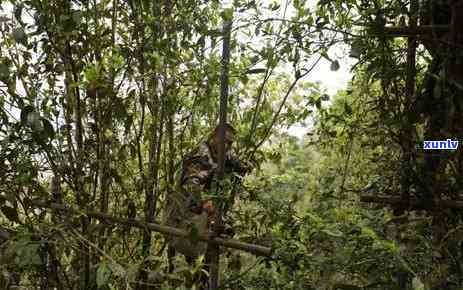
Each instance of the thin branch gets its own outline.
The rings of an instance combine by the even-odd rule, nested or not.
[[[269,135],[281,112],[281,111],[285,104],[290,94],[300,79],[301,79],[308,75],[316,66],[319,62],[321,60],[322,56],[320,55],[313,65],[307,70],[302,74],[294,79],[294,80],[288,89],[281,103],[270,124],[265,133],[263,138],[254,148],[250,155],[252,157],[260,146],[266,141]]]
[[[347,158],[346,158],[344,167],[343,172],[342,180],[340,190],[341,192],[339,193],[343,194],[345,190],[344,185],[345,187],[345,182],[347,177],[347,173],[349,165],[353,147],[353,142],[354,144],[353,137],[353,133],[352,133],[349,139],[349,148],[347,154]]]
[[[391,36],[395,36],[399,37],[402,36],[406,37],[409,36],[413,36],[425,34],[431,34],[434,32],[448,32],[451,28],[447,25],[421,25],[423,26],[413,27],[384,27],[384,32],[389,35]]]

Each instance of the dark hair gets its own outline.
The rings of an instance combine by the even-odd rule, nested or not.
[[[225,132],[230,132],[234,134],[236,134],[236,129],[234,129],[232,125],[228,123],[226,123],[224,124],[225,128]],[[220,128],[220,124],[216,126],[214,130],[212,135],[218,135],[219,133]]]

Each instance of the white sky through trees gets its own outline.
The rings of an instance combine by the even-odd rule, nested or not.
[[[322,89],[326,89],[326,91],[331,98],[333,96],[340,90],[346,89],[348,84],[352,77],[351,69],[357,60],[349,57],[349,46],[342,43],[339,43],[334,45],[329,49],[328,54],[333,61],[336,60],[340,63],[340,68],[336,71],[332,71],[330,68],[331,62],[324,58],[322,58],[314,70],[305,77],[301,82],[320,82]],[[280,17],[283,19],[291,19],[295,12],[290,0],[264,0],[263,3],[269,4],[273,2],[280,2],[280,7],[286,7],[286,9],[279,9]],[[301,138],[306,134],[312,130],[312,117],[310,116],[306,121],[307,125],[296,124],[290,127],[287,131],[290,134]],[[308,7],[315,8],[319,0],[309,0],[304,4]]]
[[[352,73],[350,71],[356,59],[349,58],[347,48],[342,45],[335,45],[330,51],[330,55],[333,59],[337,59],[341,65],[338,71],[330,71],[330,62],[323,58],[318,65],[303,81],[308,82],[320,82],[323,88],[325,88],[330,97],[334,96],[338,90],[346,89],[348,84],[352,77]],[[306,134],[311,131],[311,125],[304,126],[297,124],[290,127],[287,132],[292,135],[301,138]]]

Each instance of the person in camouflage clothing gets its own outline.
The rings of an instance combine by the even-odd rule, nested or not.
[[[219,143],[219,126],[217,126],[207,142],[203,143],[190,153],[185,156],[182,162],[182,169],[179,177],[177,190],[167,197],[163,218],[166,225],[190,231],[194,229],[199,235],[207,234],[214,216],[214,206],[212,201],[208,195],[216,172],[218,167],[218,161],[217,159]],[[170,236],[167,239],[169,246],[169,256],[175,255],[175,251],[182,253],[190,264],[197,257],[205,253],[207,248],[207,243]],[[225,169],[227,173],[234,172],[243,176],[250,168],[233,155],[231,148],[234,140],[235,130],[231,125],[226,124],[225,131]]]

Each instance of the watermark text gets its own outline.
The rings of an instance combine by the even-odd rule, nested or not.
[[[427,140],[423,141],[423,149],[426,150],[455,150],[458,148],[459,142],[460,141],[456,140],[446,139],[448,140],[443,140],[435,141]]]

